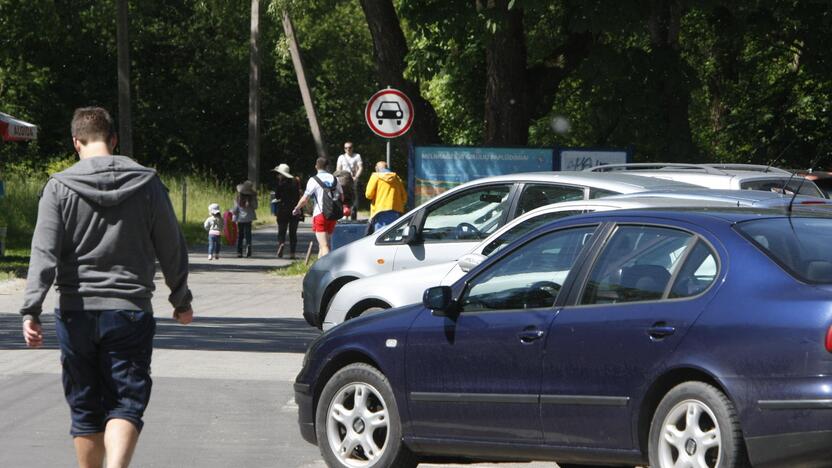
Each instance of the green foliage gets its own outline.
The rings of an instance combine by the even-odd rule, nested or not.
[[[305,264],[303,260],[294,261],[290,264],[284,267],[280,267],[275,269],[270,272],[277,276],[282,276],[286,277],[291,276],[302,276],[306,274],[316,259],[314,255],[310,260],[309,265]]]

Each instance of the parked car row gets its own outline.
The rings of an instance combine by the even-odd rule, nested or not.
[[[758,466],[832,466],[832,292],[832,206],[809,180],[766,166],[630,165],[601,172],[523,174],[478,180],[453,189],[406,214],[397,224],[339,249],[317,262],[304,280],[304,317],[327,331],[311,344],[294,387],[302,437],[318,445],[327,464],[333,467],[409,467],[423,461],[556,460],[562,468],[582,463],[597,466],[711,467]]]

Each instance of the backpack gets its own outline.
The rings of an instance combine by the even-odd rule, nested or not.
[[[343,216],[343,202],[337,191],[337,186],[338,182],[335,178],[332,188],[327,188],[317,176],[313,176],[313,178],[323,190],[323,199],[319,201],[321,206],[323,217],[328,220],[333,221],[340,220]]]

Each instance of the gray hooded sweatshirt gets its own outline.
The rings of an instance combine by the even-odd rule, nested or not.
[[[102,156],[82,160],[66,170],[52,176],[45,185],[39,204],[37,222],[32,242],[31,256],[23,307],[20,312],[24,317],[38,320],[46,294],[54,281],[59,295],[59,308],[66,311],[123,309],[152,311],[151,299],[154,288],[155,262],[157,257],[170,292],[169,301],[175,307],[190,305],[192,297],[187,285],[188,271],[187,247],[165,188],[154,170],[141,166],[126,156]]]

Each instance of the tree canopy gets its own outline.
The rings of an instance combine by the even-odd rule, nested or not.
[[[316,155],[281,24],[284,10],[292,16],[330,156],[338,155],[342,143],[350,139],[367,160],[383,159],[383,141],[372,134],[363,121],[363,107],[373,92],[389,84],[410,94],[417,108],[413,132],[396,144],[399,163],[410,144],[425,144],[632,147],[639,161],[752,162],[804,168],[820,157],[819,167],[832,167],[832,34],[832,12],[827,1],[775,0],[739,0],[735,2],[663,0],[609,2],[597,0],[271,0],[261,20],[262,171],[285,161],[297,172],[309,173]],[[170,172],[205,172],[230,181],[245,177],[247,149],[249,2],[210,0],[147,0],[130,2],[130,36],[135,158]],[[0,110],[39,125],[39,140],[31,144],[0,144],[0,163],[39,166],[72,153],[68,128],[73,109],[82,105],[103,105],[117,116],[115,1],[0,0]],[[569,132],[552,124],[566,120]]]

